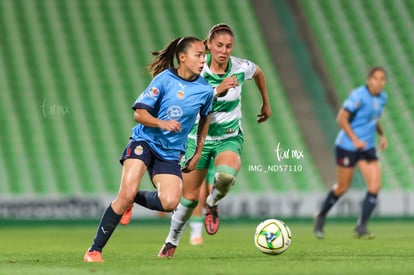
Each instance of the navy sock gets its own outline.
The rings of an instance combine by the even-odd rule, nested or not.
[[[158,192],[156,191],[139,191],[136,196],[134,200],[134,201],[140,205],[152,210],[163,211],[165,211],[158,196]]]
[[[325,217],[326,215],[332,207],[338,200],[340,196],[336,196],[333,191],[334,190],[331,190],[323,202],[321,206],[321,208],[318,214],[320,216]]]
[[[374,209],[376,205],[377,199],[377,194],[375,194],[367,192],[362,204],[362,209],[360,218],[359,218],[357,226],[366,226],[366,224]]]
[[[89,251],[93,251],[92,250],[101,252],[103,248],[106,244],[112,234],[119,223],[120,220],[122,216],[115,213],[110,205],[105,211],[101,219],[100,223],[98,227],[97,232],[92,245]]]

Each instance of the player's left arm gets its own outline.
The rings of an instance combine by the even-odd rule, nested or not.
[[[261,113],[257,115],[257,119],[258,123],[264,122],[265,121],[270,117],[272,113],[267,90],[266,83],[266,79],[264,74],[262,70],[259,66],[256,65],[256,71],[253,76],[254,79],[257,87],[261,95],[262,99],[262,106],[260,112]]]
[[[388,143],[383,130],[381,124],[379,120],[377,121],[376,130],[377,132],[380,136],[380,148],[381,150],[385,150],[388,146]]]

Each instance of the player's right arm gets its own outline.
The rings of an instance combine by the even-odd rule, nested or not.
[[[181,130],[181,124],[177,121],[173,120],[169,120],[165,121],[157,118],[153,116],[145,109],[137,108],[134,113],[134,120],[139,123],[145,126],[150,127],[154,127],[173,132],[180,132]]]
[[[152,79],[151,83],[147,87],[142,94],[139,95],[132,107],[135,110],[134,115],[134,120],[139,123],[147,127],[151,127],[158,128],[172,132],[181,132],[181,125],[178,121],[172,120],[162,120],[153,115],[154,113],[153,111],[158,103],[163,97],[164,86],[164,82],[168,80],[169,77],[167,72],[160,74]]]
[[[343,108],[342,107],[338,114],[337,118],[337,122],[340,128],[342,128],[347,136],[351,139],[356,149],[363,149],[368,145],[363,141],[358,138],[358,137],[354,132],[349,122],[349,119],[351,114],[347,109]]]

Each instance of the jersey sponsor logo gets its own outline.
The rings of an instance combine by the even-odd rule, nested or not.
[[[155,87],[151,87],[149,90],[149,93],[150,95],[155,97],[159,95],[159,89]]]
[[[183,114],[183,111],[181,107],[177,105],[172,105],[174,106],[170,106],[167,111],[167,115],[169,119],[177,120],[181,118]]]
[[[137,155],[142,155],[143,151],[143,147],[140,145],[136,146],[136,148],[134,149],[134,153]]]

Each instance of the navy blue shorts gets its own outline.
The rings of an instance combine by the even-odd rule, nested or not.
[[[336,146],[335,149],[336,161],[338,166],[347,167],[354,167],[359,160],[365,160],[369,161],[378,160],[378,157],[375,148],[363,151],[361,150],[355,151],[351,151],[343,149],[340,147]]]
[[[152,179],[154,175],[161,174],[172,174],[177,176],[182,179],[182,175],[181,168],[178,161],[170,160],[166,160],[162,158],[155,152],[151,148],[146,142],[142,141],[136,141],[131,138],[124,150],[120,159],[121,165],[127,159],[131,158],[138,159],[142,160],[146,166],[151,179]]]

